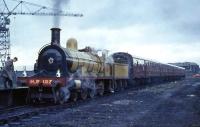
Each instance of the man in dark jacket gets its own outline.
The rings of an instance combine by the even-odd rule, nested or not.
[[[12,64],[18,60],[17,56],[16,58],[15,56],[14,59],[9,59],[5,62],[5,66],[3,67],[1,76],[4,84],[4,87],[7,88],[9,84],[10,89],[11,88],[13,87],[13,82],[15,74],[14,69],[14,65]]]

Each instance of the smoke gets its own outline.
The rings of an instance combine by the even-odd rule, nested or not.
[[[110,56],[106,57],[105,62],[106,63],[108,63],[113,64],[114,62],[114,60],[111,54]]]
[[[63,5],[67,5],[68,4],[70,0],[52,0],[53,2],[54,13],[59,13],[60,10],[62,10]],[[60,22],[61,18],[60,16],[54,16],[53,19],[53,26],[55,27],[59,27],[60,26]]]

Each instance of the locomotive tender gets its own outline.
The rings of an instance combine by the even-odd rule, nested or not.
[[[30,77],[22,77],[19,79],[21,82],[29,87],[29,94],[28,96],[30,100],[37,99],[52,99],[56,103],[63,103],[70,99],[75,102],[79,97],[84,100],[88,97],[93,98],[97,94],[102,95],[106,92],[113,92],[127,88],[128,85],[133,85],[137,83],[141,84],[147,82],[152,82],[164,80],[176,80],[185,77],[185,71],[183,68],[168,64],[164,64],[157,62],[140,58],[134,57],[127,53],[121,52],[115,53],[109,56],[104,51],[100,56],[96,51],[89,47],[79,50],[78,51],[77,40],[72,38],[67,41],[66,48],[60,46],[60,28],[52,28],[51,44],[46,45],[39,51],[38,58],[37,67],[35,70],[36,74]]]

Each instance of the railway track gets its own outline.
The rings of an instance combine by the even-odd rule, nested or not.
[[[31,111],[33,107],[28,105],[24,105],[24,106],[8,107],[6,109],[6,107],[2,109],[0,109],[0,125],[2,125],[8,123],[10,121],[18,120],[17,119],[17,117],[21,117],[23,113],[24,114],[25,114],[30,111]]]
[[[5,109],[5,111],[1,110],[0,109],[0,113],[4,113],[0,115],[0,126],[8,124],[8,125],[19,126],[21,122],[26,122],[32,119],[36,119],[41,117],[43,116],[47,116],[50,114],[55,114],[59,112],[61,112],[67,108],[74,108],[86,104],[91,101],[95,101],[97,99],[103,99],[110,95],[114,96],[124,91],[119,91],[114,94],[106,94],[103,96],[95,96],[93,99],[79,100],[75,102],[70,102],[60,105],[55,105],[47,106],[47,104],[38,106],[31,106],[29,105],[16,107]],[[131,89],[124,90],[127,91],[135,89],[136,88],[131,88]]]
[[[9,124],[16,126],[21,122],[22,122],[37,118],[41,115],[41,116],[51,114],[55,114],[64,110],[67,108],[75,108],[75,107],[83,105],[87,103],[92,100],[94,99],[89,99],[83,100],[79,100],[76,102],[69,102],[61,105],[57,105],[45,106],[47,105],[41,106],[28,106],[30,105],[16,107],[10,108],[4,110],[0,110],[0,126],[8,124],[11,125]],[[100,97],[95,97],[95,99],[98,98]],[[104,97],[103,95],[102,97]]]
[[[70,102],[60,105],[55,105],[47,106],[47,104],[38,106],[32,106],[28,105],[24,106],[15,107],[8,109],[4,110],[6,111],[0,110],[0,113],[4,113],[2,114],[0,114],[0,126],[7,125],[5,124],[16,126],[20,126],[20,123],[26,122],[32,119],[36,119],[41,117],[43,116],[47,116],[50,114],[55,114],[62,111],[67,109],[68,108],[74,108],[86,104],[91,101],[95,101],[97,99],[105,99],[106,97],[111,95],[114,96],[124,91],[122,91],[118,92],[114,93],[116,94],[106,94],[103,96],[96,96],[92,99],[89,98],[85,100],[79,100],[75,102]],[[125,90],[125,91],[129,91],[130,89]]]
[[[32,106],[28,105],[16,107],[5,109],[0,109],[0,126],[8,124],[9,125],[20,126],[20,123],[26,122],[32,119],[38,119],[42,117],[43,116],[47,116],[50,114],[55,114],[62,111],[67,109],[68,108],[74,108],[86,104],[91,101],[95,101],[97,99],[104,99],[108,96],[114,96],[123,92],[133,91],[137,91],[138,90],[143,89],[148,86],[140,86],[136,87],[132,87],[128,89],[121,91],[119,91],[113,94],[104,94],[104,96],[95,96],[95,98],[93,99],[79,100],[75,102],[70,102],[60,105],[51,105],[49,106],[48,104],[37,106]]]
[[[23,106],[18,106],[6,107],[0,108],[0,114],[2,114],[10,112],[23,108],[27,107],[29,105],[21,105]]]

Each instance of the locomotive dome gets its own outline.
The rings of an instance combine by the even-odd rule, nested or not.
[[[71,38],[67,40],[66,47],[68,48],[77,50],[78,48],[78,43],[76,39],[75,38]]]

